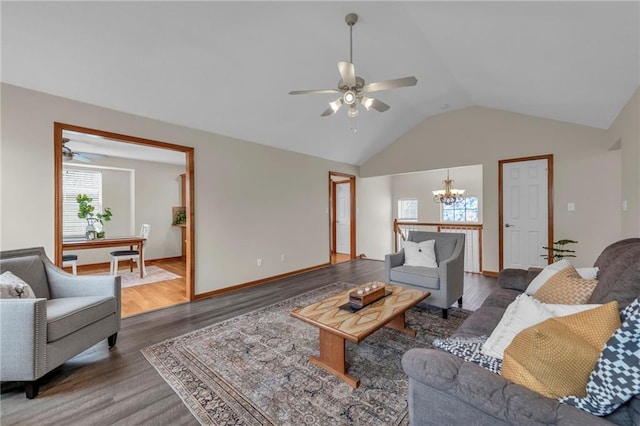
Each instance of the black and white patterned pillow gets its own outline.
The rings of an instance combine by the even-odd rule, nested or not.
[[[11,271],[6,271],[0,275],[0,299],[17,298],[34,298],[36,297],[30,286],[20,278],[12,273]]]
[[[455,338],[435,339],[432,344],[438,348],[442,349],[465,360],[479,365],[497,374],[501,374],[502,363],[501,359],[486,355],[481,352],[482,347],[487,339],[487,335],[475,338],[465,338],[459,337]]]
[[[572,396],[560,398],[559,401],[576,407],[598,416],[603,416],[611,413],[635,395],[640,394],[640,297],[622,311],[621,316],[623,321],[622,325],[612,336],[608,341],[603,350],[594,370],[591,374],[586,389],[587,395],[583,398]]]

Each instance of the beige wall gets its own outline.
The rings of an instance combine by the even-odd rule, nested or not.
[[[196,294],[325,263],[329,261],[328,170],[357,174],[356,167],[272,148],[192,129],[140,117],[3,84],[2,89],[2,137],[0,149],[0,187],[2,204],[0,208],[0,245],[3,250],[31,246],[44,246],[49,256],[53,254],[54,236],[53,125],[55,121],[96,129],[195,147],[195,166]],[[256,267],[257,257],[263,257],[263,267]],[[280,262],[280,253],[287,255],[286,262]]]
[[[357,254],[365,254],[369,259],[384,260],[385,255],[391,253],[393,237],[393,230],[392,225],[393,217],[392,204],[391,177],[385,176],[356,180],[357,208]]]
[[[622,202],[626,201],[627,209],[622,211],[622,237],[640,237],[640,110],[640,89],[638,89],[620,113],[608,131],[608,137],[609,143],[613,144],[620,140],[621,144],[621,166],[622,174],[621,184]]]
[[[606,130],[598,129],[482,107],[471,107],[428,118],[400,138],[391,146],[361,166],[361,177],[380,176],[476,164],[483,166],[483,248],[484,270],[498,271],[498,160],[546,154],[554,154],[554,204],[555,238],[570,238],[578,240],[576,266],[591,265],[604,246],[620,238],[621,221],[620,196],[620,151],[608,151],[610,145]],[[567,211],[568,202],[576,203],[576,211]]]

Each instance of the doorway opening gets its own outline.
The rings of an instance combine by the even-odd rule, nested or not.
[[[329,201],[330,221],[330,260],[331,264],[346,262],[356,258],[356,197],[355,176],[337,172],[329,172],[329,191],[330,197]]]
[[[514,268],[544,267],[546,263],[551,263],[551,256],[548,262],[544,260],[546,256],[550,256],[551,252],[547,251],[542,247],[553,247],[553,154],[503,160],[499,160],[499,269]]]
[[[153,223],[150,234],[143,247],[146,275],[140,272],[139,281],[134,281],[122,289],[122,316],[128,316],[194,300],[195,277],[194,234],[194,148],[62,123],[54,123],[55,241],[55,264],[63,266],[62,253],[78,255],[78,273],[110,273],[111,250],[123,250],[127,247],[115,247],[118,237],[137,237],[142,224]],[[67,223],[77,207],[73,205],[75,194],[64,194],[63,177],[70,169],[99,171],[105,179],[100,185],[104,188],[104,206],[98,206],[97,212],[107,207],[115,207],[112,220],[105,225],[106,235],[95,241],[87,241],[84,235],[72,238]],[[111,174],[128,169],[127,178],[111,179]],[[130,273],[129,262],[125,262],[126,269],[119,268],[118,276]],[[161,208],[147,197],[164,198]],[[154,231],[158,238],[173,238],[163,240],[154,248]],[[176,246],[176,253],[165,251],[165,245]],[[148,277],[150,266],[153,272],[160,275]],[[86,244],[76,244],[84,239]],[[169,188],[168,197],[164,195]]]

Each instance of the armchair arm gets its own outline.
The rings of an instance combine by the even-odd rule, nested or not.
[[[385,255],[385,279],[387,283],[391,282],[390,277],[390,269],[396,267],[404,265],[404,249],[401,249],[399,252],[391,254]]]
[[[448,284],[441,288],[448,304],[453,303],[459,296],[463,294],[464,286],[464,242],[457,244],[453,254],[448,258],[440,262],[439,267],[440,281]],[[454,296],[451,301],[449,295]]]
[[[543,396],[524,387],[513,383],[502,377],[483,368],[442,351],[421,348],[408,350],[402,358],[402,365],[410,380],[410,393],[413,386],[418,386],[421,393],[418,397],[421,404],[420,410],[434,415],[429,419],[429,424],[439,424],[439,411],[446,410],[441,414],[445,418],[450,416],[451,412],[477,412],[481,415],[473,419],[476,425],[510,424],[559,425],[605,425],[610,423],[604,419],[593,416],[585,412]],[[433,401],[433,407],[424,407],[429,401]],[[417,424],[422,424],[416,419],[411,419]]]
[[[56,298],[91,296],[116,296],[120,298],[121,279],[119,276],[105,275],[72,275],[58,268],[51,263],[46,262],[45,266],[51,297]]]
[[[33,381],[47,373],[46,366],[46,298],[36,299],[0,299],[0,339],[1,343],[0,370],[0,381]]]

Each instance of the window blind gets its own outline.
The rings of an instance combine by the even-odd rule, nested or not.
[[[102,211],[102,172],[97,170],[64,167],[62,175],[63,213],[63,237],[79,237],[85,235],[87,220],[78,218],[78,204],[75,197],[79,194],[85,194],[94,200],[90,203],[95,207],[94,214]]]

